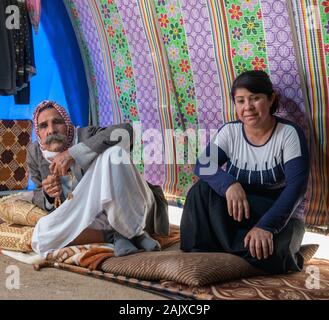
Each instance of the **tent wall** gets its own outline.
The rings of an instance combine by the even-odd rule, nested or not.
[[[230,86],[234,78],[245,69],[261,69],[267,71],[281,96],[281,106],[279,115],[297,122],[303,127],[308,138],[312,156],[312,172],[305,207],[308,223],[314,225],[329,225],[328,194],[328,159],[327,152],[328,114],[328,32],[328,1],[239,0],[90,0],[64,0],[76,29],[86,64],[90,87],[95,102],[94,111],[98,114],[100,125],[106,125],[122,121],[141,122],[141,133],[146,133],[151,127],[160,133],[158,149],[153,151],[164,162],[141,165],[146,177],[150,182],[162,184],[169,199],[179,204],[183,202],[187,192],[196,179],[193,175],[193,164],[176,164],[185,151],[178,148],[179,142],[168,129],[215,129],[224,123],[235,119],[234,107],[230,97]],[[149,136],[143,136],[144,161],[148,150]],[[308,25],[311,19],[318,27],[312,32]],[[184,139],[187,146],[195,146],[193,139]],[[200,150],[204,148],[207,139],[202,135]]]
[[[329,123],[329,42],[329,1],[303,0],[305,1],[290,0],[288,5],[294,26],[295,46],[298,53],[298,61],[300,73],[302,79],[301,84],[304,91],[306,109],[308,112],[310,129],[309,136],[311,159],[312,163],[309,188],[308,191],[308,220],[316,225],[329,225],[329,190],[328,185],[329,181],[329,147],[328,143]]]

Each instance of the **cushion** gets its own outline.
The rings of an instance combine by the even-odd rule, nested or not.
[[[7,250],[25,252],[32,252],[31,241],[32,243],[32,236],[34,228],[25,226],[9,225],[3,222],[0,226],[0,248]]]
[[[26,162],[27,147],[31,140],[32,128],[32,122],[28,120],[16,121],[0,120],[0,191],[17,190],[22,190],[26,188],[28,183],[27,165]]]
[[[311,260],[317,251],[319,247],[319,244],[304,244],[306,245],[302,245],[299,252],[303,256],[304,260],[305,263]]]
[[[202,286],[213,283],[228,281],[238,278],[262,274],[261,271],[253,267],[243,259],[237,256],[225,253],[187,253],[170,251],[164,252],[150,252],[140,253],[128,256],[111,258],[107,260],[102,264],[101,269],[105,272],[134,278],[142,280],[156,281],[163,280],[168,280],[188,285],[194,287]]]
[[[194,287],[198,287],[216,283],[227,282],[232,280],[265,274],[264,272],[253,267],[242,258],[237,256],[225,253],[186,253],[178,251],[163,251],[161,252],[145,252],[123,257],[116,257],[107,259],[101,266],[102,271],[113,274],[142,280],[155,281],[168,280]],[[319,245],[308,245],[303,247],[303,255],[305,259],[311,259]]]
[[[19,200],[16,195],[12,196],[6,197],[0,199],[0,219],[9,224],[14,224],[26,226],[35,226],[39,219],[47,214],[47,212],[39,208],[33,204],[27,201],[23,200]]]

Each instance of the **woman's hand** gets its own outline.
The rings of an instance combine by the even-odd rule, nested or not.
[[[258,260],[265,259],[266,259],[271,255],[273,254],[273,234],[270,232],[257,227],[254,227],[249,231],[244,240],[244,246],[245,248],[249,247],[249,250],[253,258],[257,257]]]
[[[246,219],[249,219],[250,215],[249,206],[245,192],[240,183],[234,183],[227,189],[226,193],[226,197],[228,208],[229,215],[232,216],[234,220],[241,222],[243,218],[244,215]]]

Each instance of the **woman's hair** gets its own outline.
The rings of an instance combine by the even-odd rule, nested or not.
[[[273,93],[275,93],[272,82],[271,82],[270,78],[266,72],[262,71],[253,70],[251,71],[246,71],[241,74],[234,80],[231,91],[231,95],[234,102],[235,102],[235,96],[236,90],[240,88],[244,88],[255,94],[261,93],[266,95],[269,98],[271,98]],[[270,113],[273,114],[276,112],[279,106],[279,98],[277,94],[276,97],[270,109]]]

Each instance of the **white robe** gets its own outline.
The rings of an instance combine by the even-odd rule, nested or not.
[[[129,154],[125,150],[118,146],[114,146],[106,150],[103,154],[99,155],[89,168],[73,192],[73,199],[67,200],[57,209],[39,220],[34,230],[32,238],[32,249],[45,258],[52,251],[66,246],[81,234],[82,231],[91,226],[97,226],[97,220],[101,211],[105,210],[109,226],[127,238],[130,239],[143,233],[147,214],[154,208],[155,197],[146,182],[131,162]]]

